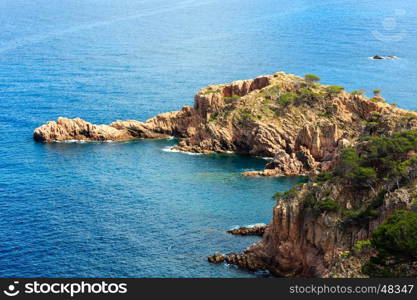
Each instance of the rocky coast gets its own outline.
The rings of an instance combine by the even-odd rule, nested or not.
[[[413,277],[416,272],[412,255],[393,267],[388,264],[392,257],[381,257],[377,242],[373,240],[374,232],[398,211],[413,212],[416,207],[417,190],[416,185],[417,164],[415,160],[417,149],[417,113],[399,108],[386,102],[376,90],[372,98],[365,96],[364,91],[347,92],[340,86],[320,84],[318,77],[311,74],[301,77],[280,72],[275,74],[219,85],[211,85],[200,90],[195,96],[193,107],[187,105],[178,111],[160,114],[144,122],[132,120],[114,122],[108,125],[97,125],[78,119],[59,118],[57,122],[51,121],[35,129],[34,140],[41,142],[52,142],[70,140],[101,141],[123,141],[143,138],[158,139],[174,136],[179,139],[176,150],[199,153],[222,153],[231,152],[271,158],[263,170],[255,170],[243,174],[249,176],[309,175],[309,182],[295,187],[285,193],[275,195],[276,203],[271,224],[256,232],[263,237],[261,241],[250,246],[242,252],[209,257],[209,261],[219,263],[224,261],[251,270],[268,270],[277,276],[294,277],[336,277],[340,276],[359,277],[365,276],[362,269],[367,264],[369,274],[384,274],[387,268],[395,274],[397,266],[402,264],[401,272]],[[232,234],[249,234],[249,230],[240,229]],[[369,264],[371,257],[379,257],[379,263]],[[349,273],[343,271],[350,268],[354,270]]]

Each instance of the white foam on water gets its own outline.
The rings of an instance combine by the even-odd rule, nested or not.
[[[162,151],[167,152],[181,153],[189,155],[202,155],[202,153],[196,153],[192,152],[182,151],[175,149],[172,148],[174,147],[167,146],[162,149]]]
[[[72,140],[67,140],[61,141],[55,140],[52,142],[57,143],[86,143],[86,141],[84,140],[70,139]]]
[[[240,226],[236,225],[230,228],[229,230],[233,230],[241,228],[251,228],[263,226],[264,226],[268,225],[264,223],[254,223],[256,224],[251,224],[244,226]]]
[[[253,224],[250,224],[244,227],[248,228],[252,228],[261,226],[265,226],[268,224],[262,223],[257,223]]]
[[[116,142],[112,140],[94,141],[90,141],[74,139],[69,139],[71,140],[67,140],[61,141],[55,140],[52,142],[57,143],[65,143],[69,144],[74,143],[80,144],[87,143],[114,143]],[[122,143],[123,141],[119,142]]]

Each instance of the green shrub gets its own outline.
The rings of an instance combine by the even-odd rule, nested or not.
[[[317,200],[313,194],[314,193],[309,192],[304,198],[303,200],[303,204],[304,208],[313,208],[316,204]]]
[[[407,183],[407,175],[410,169],[417,167],[417,156],[409,157],[410,151],[415,151],[417,148],[417,130],[409,130],[396,133],[391,136],[384,136],[368,137],[364,139],[369,142],[361,148],[361,156],[356,149],[350,147],[342,150],[341,158],[335,170],[335,175],[349,180],[354,187],[370,188],[378,182],[393,181],[397,182],[398,187],[402,184]]]
[[[368,225],[370,221],[376,219],[379,215],[379,211],[369,206],[367,206],[362,208],[349,210],[344,212],[344,218],[342,222],[343,227],[356,226],[363,227]]]
[[[284,193],[280,192],[276,192],[272,197],[272,199],[276,200],[282,198],[284,195]]]
[[[295,197],[298,193],[299,192],[296,187],[292,187],[292,188],[286,191],[283,196],[287,198],[291,197]]]
[[[217,118],[219,114],[218,112],[215,112],[211,113],[209,120],[209,122],[215,121]]]
[[[387,194],[387,190],[383,189],[377,195],[372,201],[371,204],[370,203],[372,209],[376,209],[382,206],[384,199],[385,195]]]
[[[292,92],[289,92],[281,94],[278,100],[278,103],[283,106],[286,107],[293,103],[297,98],[298,97],[296,93]]]
[[[350,257],[351,254],[350,251],[344,251],[340,253],[340,257],[342,258],[346,258]]]
[[[390,266],[385,265],[385,263],[381,261],[376,257],[371,257],[369,261],[363,265],[361,270],[363,274],[376,278],[387,278],[404,277],[405,272],[401,271],[399,272]]]
[[[330,96],[335,96],[342,92],[344,89],[343,87],[334,85],[329,86],[325,87],[325,89],[326,93]]]
[[[417,131],[413,130],[414,131],[403,131],[395,134],[389,137],[374,137],[367,139],[371,142],[366,146],[365,164],[374,167],[377,171],[380,178],[392,178],[400,176],[406,172],[408,167],[412,166],[416,162],[414,158],[408,159],[408,152],[417,148]]]
[[[231,95],[233,96],[225,97],[224,96],[224,101],[229,104],[230,103],[234,102],[240,99],[241,97],[238,95]]]
[[[335,171],[340,177],[347,179],[357,188],[365,188],[370,186],[377,178],[377,173],[373,167],[363,166],[364,160],[359,156],[357,152],[354,148],[349,147],[342,150],[341,159],[338,166]]]
[[[220,90],[219,89],[215,90],[211,89],[206,90],[204,93],[203,91],[203,95],[213,94],[216,93],[220,93]]]
[[[363,95],[367,92],[365,90],[361,89],[360,90],[356,90],[351,92],[352,95]]]
[[[316,177],[315,180],[320,183],[325,182],[329,180],[334,176],[333,173],[334,172],[323,172],[319,173]]]
[[[345,227],[352,226],[358,226],[363,227],[368,225],[370,221],[376,219],[379,215],[378,209],[382,206],[384,198],[387,192],[386,190],[381,190],[373,200],[369,204],[358,209],[352,209],[344,211],[344,217],[341,224]]]
[[[261,91],[258,95],[259,96],[264,97],[268,99],[276,99],[280,93],[280,88],[277,86],[271,86],[273,87],[266,88]]]
[[[378,122],[370,121],[371,122],[366,122],[365,124],[368,128],[373,127],[377,127],[378,126]]]
[[[237,112],[237,119],[238,123],[242,126],[245,126],[249,124],[255,120],[256,116],[252,113],[250,109],[246,108],[242,109],[239,109]]]
[[[357,168],[361,165],[362,161],[357,152],[353,147],[347,147],[342,150],[341,154],[341,158],[337,167],[335,171],[335,173],[341,177],[345,177],[347,178],[351,176],[350,174]]]
[[[369,240],[360,240],[355,243],[352,249],[356,254],[360,254],[361,253],[365,250],[372,248],[371,241]]]
[[[366,121],[364,125],[368,128],[367,129],[371,131],[377,128],[379,125],[381,117],[381,114],[378,112],[373,112],[371,116],[368,121]]]
[[[399,259],[408,259],[413,260],[417,259],[417,213],[403,210],[398,210],[374,231],[371,241],[372,246],[376,249],[381,257],[389,256],[393,256]]]
[[[326,118],[330,118],[332,117],[332,113],[328,111],[324,111],[326,112],[322,112],[317,115],[320,117]]]
[[[264,105],[268,105],[272,102],[271,101],[270,99],[266,99],[262,101],[262,104]]]
[[[339,210],[339,204],[334,200],[328,197],[323,200],[319,201],[312,193],[308,193],[305,197],[303,201],[303,208],[312,212],[314,216],[318,216],[321,214],[325,212],[335,212]]]
[[[321,212],[336,212],[339,208],[339,207],[338,203],[334,200],[330,198],[327,198],[323,201],[318,201],[318,208],[320,211]]]
[[[404,117],[404,119],[413,120],[413,119],[417,119],[417,115],[415,113],[407,112]]]
[[[401,277],[414,276],[410,272],[410,265],[417,260],[417,213],[404,210],[397,210],[382,224],[374,231],[370,242],[372,247],[377,251],[378,255],[370,258],[369,262],[362,267],[362,272],[372,277]]]
[[[377,176],[375,169],[372,167],[358,167],[353,173],[353,178],[352,178],[354,182],[357,186],[361,186],[365,187],[369,185],[371,181],[372,182],[376,180]]]
[[[298,95],[297,100],[299,100],[298,102],[302,101],[315,102],[321,99],[323,96],[319,93],[307,88],[300,88],[298,91]]]
[[[316,75],[312,74],[306,74],[305,76],[304,74],[304,79],[309,83],[315,83],[320,81],[320,77]]]
[[[379,96],[378,97],[374,96],[376,97],[373,97],[369,100],[376,103],[381,103],[385,102],[384,98],[383,98]]]
[[[381,113],[377,112],[373,112],[371,116],[369,121],[372,122],[378,122],[381,118]]]

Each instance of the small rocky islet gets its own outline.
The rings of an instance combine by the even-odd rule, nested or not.
[[[391,59],[398,59],[398,57],[396,56],[391,55],[387,56],[373,55],[375,56],[370,57],[371,59],[376,60]]]
[[[58,118],[57,122],[51,121],[35,129],[34,140],[41,142],[52,142],[72,140],[95,141],[122,141],[142,138],[159,139],[173,136],[179,139],[176,150],[199,153],[221,153],[232,152],[272,158],[262,170],[244,172],[244,176],[309,175],[308,183],[298,185],[284,193],[277,193],[272,222],[261,229],[241,228],[229,233],[245,235],[256,233],[263,238],[240,253],[216,254],[208,258],[209,262],[219,263],[224,261],[251,270],[268,270],[274,275],[286,277],[318,277],[417,276],[417,260],[415,243],[400,243],[391,234],[402,235],[404,241],[417,238],[417,221],[417,113],[399,108],[386,102],[377,89],[371,99],[361,91],[348,92],[339,86],[320,84],[317,76],[311,74],[301,77],[280,72],[276,74],[205,87],[196,94],[193,107],[187,106],[178,111],[160,114],[144,122],[132,120],[114,122],[108,125],[96,125],[80,119]],[[408,228],[407,235],[399,229],[399,222]]]

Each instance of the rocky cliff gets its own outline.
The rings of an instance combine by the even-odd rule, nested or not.
[[[176,149],[189,152],[210,153],[232,152],[274,158],[263,171],[246,172],[247,176],[292,175],[307,174],[331,169],[341,148],[354,144],[363,134],[388,134],[397,130],[416,126],[415,113],[399,109],[384,102],[381,97],[368,98],[359,93],[348,93],[339,87],[322,85],[296,76],[278,72],[274,75],[262,76],[254,79],[237,81],[229,84],[208,86],[202,89],[196,94],[193,107],[185,106],[180,111],[164,113],[144,122],[134,121],[117,121],[109,125],[95,125],[79,119],[72,119],[59,118],[57,122],[51,121],[34,130],[34,140],[48,142],[70,140],[102,141],[107,140],[121,141],[142,138],[165,138],[169,136],[179,137],[180,141]]]
[[[311,190],[315,190],[312,184],[307,184],[299,189],[296,196],[281,199],[274,208],[273,219],[260,242],[249,246],[242,254],[229,254],[226,258],[228,263],[235,264],[250,270],[265,269],[278,276],[289,277],[335,277],[340,276],[341,270],[334,271],[335,265],[345,253],[351,251],[357,242],[370,240],[373,232],[383,221],[387,216],[397,209],[411,209],[413,197],[411,196],[417,189],[410,190],[402,189],[388,195],[381,207],[378,208],[378,216],[370,220],[366,220],[366,224],[348,226],[344,227],[343,221],[347,218],[342,212],[334,212],[324,211],[318,215],[308,210],[305,205],[306,198],[310,197]],[[331,193],[327,196],[337,200],[338,205],[347,210],[352,201],[355,200],[354,192],[349,191],[349,195],[344,194],[347,190],[338,185],[333,185]],[[361,268],[364,264],[359,264],[356,270],[350,270],[352,274],[346,273],[345,277],[361,277]],[[356,207],[357,209],[366,204],[371,197],[364,197]],[[324,202],[326,198],[318,196],[317,201]],[[323,193],[324,187],[317,192]],[[356,256],[357,259],[362,257]]]
[[[417,277],[417,212],[417,130],[406,130],[386,136],[367,137],[358,142],[355,147],[348,147],[343,150],[332,171],[310,177],[309,183],[299,185],[283,194],[276,193],[277,202],[274,208],[272,221],[266,230],[261,241],[252,245],[241,254],[229,254],[223,258],[228,262],[250,270],[265,269],[279,276],[292,277],[362,277],[366,275],[388,277]]]

